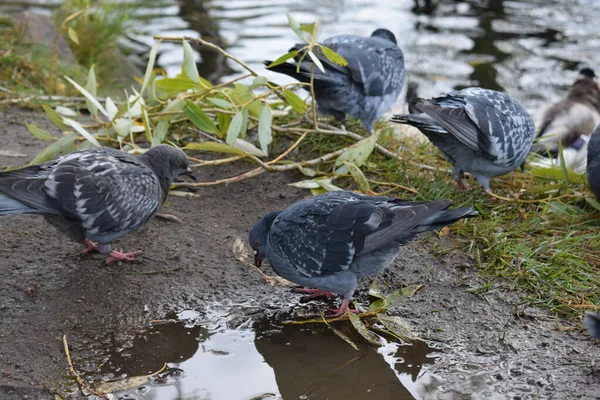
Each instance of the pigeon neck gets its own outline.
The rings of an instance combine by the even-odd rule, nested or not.
[[[169,175],[169,166],[165,164],[163,157],[149,157],[148,152],[140,155],[140,161],[150,168],[153,171],[157,178],[161,187],[163,195],[163,200],[165,199],[170,187],[172,183],[172,180]]]

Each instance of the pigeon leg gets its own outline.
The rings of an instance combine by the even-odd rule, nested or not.
[[[351,312],[357,314],[361,313],[360,312],[359,310],[350,309],[349,306],[350,299],[344,299],[341,305],[338,309],[328,308],[327,309],[327,310],[332,312],[332,314],[328,314],[327,316],[328,318],[341,316],[347,313],[347,312]]]
[[[129,262],[136,261],[135,256],[136,256],[142,253],[142,251],[141,250],[133,252],[127,253],[123,253],[122,250],[120,251],[113,250],[110,254],[110,256],[106,261],[107,263],[111,263],[117,261],[124,261]]]
[[[86,254],[92,251],[97,250],[98,250],[98,244],[86,238],[83,242],[85,248],[86,249],[82,250],[82,254]]]
[[[464,177],[464,172],[461,170],[455,167],[453,167],[452,172],[452,174],[455,179],[457,185],[460,189],[465,190],[469,189],[468,185],[467,185],[462,181]]]
[[[308,300],[321,297],[332,297],[336,294],[332,292],[319,289],[298,288],[294,288],[294,292],[308,294],[308,296],[304,296],[303,295],[302,300]]]

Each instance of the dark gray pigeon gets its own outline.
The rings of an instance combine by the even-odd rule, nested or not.
[[[586,312],[584,320],[584,324],[588,329],[589,333],[594,337],[600,339],[600,313]]]
[[[258,267],[266,257],[277,274],[297,284],[310,288],[303,291],[314,296],[334,292],[343,295],[344,299],[339,309],[332,310],[337,317],[348,311],[348,305],[360,278],[372,275],[385,269],[393,262],[402,246],[419,233],[444,227],[462,218],[479,215],[471,207],[448,210],[451,200],[415,202],[385,197],[360,195],[349,191],[335,191],[294,203],[282,212],[273,211],[265,215],[252,229],[249,236],[250,245],[255,250],[255,262]]]
[[[74,152],[53,161],[12,171],[0,173],[0,216],[11,214],[43,214],[51,224],[74,239],[83,241],[86,246],[85,253],[95,249],[104,254],[110,254],[109,262],[117,260],[132,261],[134,256],[142,252],[126,253],[111,250],[110,242],[131,231],[141,227],[155,214],[166,198],[171,184],[183,173],[196,180],[189,166],[186,154],[178,148],[160,144],[139,156],[133,156],[111,148],[99,148]]]
[[[506,94],[491,90],[473,87],[454,92],[428,100],[417,98],[412,100],[409,106],[410,114],[392,116],[393,122],[415,126],[428,137],[431,142],[441,150],[447,160],[453,164],[452,174],[461,188],[467,187],[462,183],[464,170],[473,174],[486,191],[491,194],[489,181],[491,177],[507,174],[523,164],[529,152],[535,136],[534,123],[527,111],[515,100]]]
[[[569,89],[564,99],[551,105],[544,113],[536,141],[531,148],[533,152],[554,157],[558,156],[559,142],[565,149],[571,147],[578,150],[586,144],[581,136],[590,135],[595,128],[600,122],[600,87],[595,80],[596,76],[593,70],[589,68],[585,68],[580,71],[580,76]]]
[[[317,52],[317,56],[324,66],[324,73],[315,67],[314,87],[318,108],[321,113],[333,116],[342,122],[347,114],[361,121],[365,128],[372,134],[375,122],[395,103],[405,86],[406,76],[403,53],[398,46],[394,34],[387,29],[377,29],[368,37],[349,35],[338,35],[325,40],[322,44],[344,57],[348,65],[343,67],[328,60],[321,52]],[[304,83],[310,83],[312,61],[307,55],[298,68],[298,64],[286,63],[271,67],[271,70],[288,75]],[[302,49],[306,44],[297,44],[289,51]],[[297,62],[300,58],[301,54],[295,57]],[[266,66],[272,61],[265,61]]]
[[[598,125],[592,134],[587,149],[587,174],[588,182],[597,199],[600,201],[600,125]]]

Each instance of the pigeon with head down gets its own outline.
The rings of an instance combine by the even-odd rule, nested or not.
[[[42,214],[52,224],[75,240],[82,240],[86,246],[84,253],[93,250],[110,255],[108,262],[117,260],[132,261],[139,252],[128,253],[112,250],[111,245],[112,241],[144,225],[157,211],[167,198],[170,185],[182,174],[196,179],[189,166],[186,154],[178,148],[165,145],[159,145],[138,156],[133,156],[111,148],[100,148],[77,151],[53,161],[12,171],[0,173],[0,216],[12,214]]]
[[[343,57],[348,62],[345,67],[330,61],[320,50],[314,50],[325,71],[318,69],[306,54],[298,54],[295,58],[297,62],[302,58],[302,63],[284,63],[270,67],[273,71],[285,74],[305,83],[311,83],[311,70],[314,71],[314,90],[318,108],[321,113],[332,116],[341,121],[345,119],[346,114],[361,121],[363,125],[370,133],[374,133],[374,123],[395,103],[405,86],[406,78],[403,53],[397,44],[395,36],[388,29],[377,29],[368,37],[349,35],[340,35],[329,38],[321,43]],[[297,44],[289,51],[298,51],[307,44]],[[265,65],[270,65],[273,61],[265,61]]]
[[[266,257],[276,273],[286,279],[303,286],[317,289],[303,289],[307,294],[320,295],[332,292],[341,294],[344,299],[340,308],[333,310],[333,316],[339,316],[349,311],[348,306],[360,278],[372,275],[385,269],[393,262],[402,246],[419,233],[444,227],[462,218],[478,215],[471,207],[448,209],[452,201],[443,200],[415,202],[385,197],[363,195],[348,191],[335,191],[311,198],[298,201],[281,212],[273,211],[262,217],[252,229],[249,235],[250,246],[255,250],[255,262],[258,267]]]
[[[462,179],[465,171],[475,176],[486,192],[491,193],[489,179],[493,177],[507,174],[523,164],[529,152],[535,137],[535,127],[532,118],[518,102],[506,94],[491,90],[472,87],[427,100],[418,98],[411,100],[409,107],[410,114],[394,115],[391,120],[398,123],[412,125],[419,129],[435,146],[439,148],[447,160],[453,164],[452,175],[460,187],[465,188]]]

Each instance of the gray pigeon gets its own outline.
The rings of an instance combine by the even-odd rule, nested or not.
[[[588,329],[590,334],[594,337],[600,339],[600,313],[586,312],[584,320],[584,324]]]
[[[587,154],[587,174],[588,182],[597,199],[600,201],[600,125],[598,125],[592,134],[588,145]]]
[[[258,221],[249,234],[250,245],[255,250],[255,262],[258,267],[266,257],[277,274],[295,283],[311,288],[302,291],[316,295],[331,292],[342,294],[344,298],[340,308],[331,310],[336,317],[347,312],[350,299],[353,295],[359,278],[372,275],[385,269],[393,262],[402,246],[419,233],[444,227],[462,218],[479,215],[469,207],[447,210],[452,202],[448,200],[417,202],[378,196],[367,196],[347,191],[335,191],[294,203],[282,212],[269,212]]]
[[[544,113],[536,141],[532,147],[532,151],[552,157],[557,157],[560,142],[565,149],[571,147],[578,149],[584,146],[585,142],[581,137],[585,135],[590,135],[595,128],[600,122],[600,87],[595,80],[596,76],[593,70],[589,68],[585,68],[580,71],[580,76],[569,89],[565,98],[549,107]]]
[[[473,87],[454,92],[428,100],[417,98],[412,100],[409,106],[410,114],[392,116],[393,122],[415,126],[428,137],[431,142],[441,150],[447,160],[453,164],[452,175],[462,189],[466,187],[462,182],[464,170],[473,174],[486,191],[491,194],[489,179],[495,176],[507,174],[523,164],[529,152],[535,136],[534,123],[527,111],[515,100],[506,94],[491,90]]]
[[[325,40],[322,44],[344,57],[348,64],[344,67],[330,61],[318,50],[317,56],[324,66],[325,73],[314,67],[314,87],[318,108],[321,113],[333,116],[342,122],[347,114],[361,121],[365,129],[373,133],[374,123],[395,103],[405,86],[406,76],[403,53],[398,46],[394,34],[387,29],[377,29],[368,37],[349,35],[338,35]],[[271,67],[271,70],[288,75],[304,83],[310,83],[312,61],[307,55],[300,64],[285,63]],[[296,44],[290,51],[302,49],[306,44]],[[297,62],[302,55],[300,54],[296,58]],[[265,61],[266,66],[272,61]]]
[[[132,261],[139,252],[127,253],[112,250],[110,243],[125,234],[142,226],[155,214],[166,198],[171,184],[183,173],[196,180],[189,166],[186,154],[178,148],[160,144],[139,156],[133,156],[111,148],[101,148],[77,151],[53,161],[12,171],[0,173],[0,216],[11,214],[43,214],[51,224],[74,239],[83,241],[86,246],[84,253],[94,250],[110,255],[108,262],[119,260]]]

